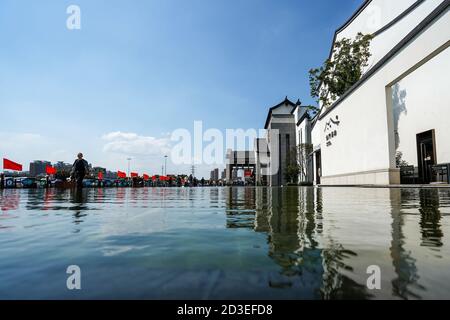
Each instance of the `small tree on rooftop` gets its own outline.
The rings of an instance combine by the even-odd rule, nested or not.
[[[325,107],[329,107],[335,101],[352,87],[362,76],[364,68],[368,66],[368,62],[371,55],[369,50],[371,41],[374,37],[371,35],[365,35],[359,32],[354,40],[343,38],[342,40],[335,42],[331,58],[326,60],[321,68],[310,69],[309,74],[311,92],[311,96]]]

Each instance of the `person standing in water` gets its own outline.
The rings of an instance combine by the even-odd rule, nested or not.
[[[89,173],[89,166],[87,161],[83,159],[83,154],[79,153],[72,167],[71,178],[76,180],[76,185],[79,190],[83,187],[83,180],[85,176]]]

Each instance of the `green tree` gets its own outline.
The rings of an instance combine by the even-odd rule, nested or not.
[[[409,163],[407,161],[403,160],[403,153],[399,151],[397,151],[396,154],[396,164],[397,168],[409,166]]]
[[[311,96],[325,107],[329,107],[335,101],[352,87],[362,76],[364,68],[368,66],[368,62],[371,55],[369,50],[371,41],[374,37],[371,35],[365,35],[359,32],[354,40],[343,38],[342,40],[335,42],[331,58],[326,60],[322,67],[309,70],[309,76],[311,91]]]
[[[307,176],[307,174],[308,166],[311,160],[311,155],[313,152],[313,145],[308,143],[304,143],[306,144],[301,144],[297,146],[298,161],[300,174],[302,175],[303,180],[306,180]]]

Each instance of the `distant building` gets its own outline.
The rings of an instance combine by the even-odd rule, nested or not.
[[[104,178],[107,179],[117,179],[117,172],[107,171],[106,172],[104,175]]]
[[[300,105],[300,100],[295,104],[286,97],[286,99],[269,110],[265,126],[267,133],[266,141],[267,141],[269,163],[268,168],[269,173],[268,180],[268,184],[271,186],[282,186],[288,183],[286,181],[285,172],[292,150],[296,145],[296,130],[295,117],[293,113],[296,108]]]
[[[240,170],[246,171],[250,171],[254,172],[256,167],[256,163],[255,152],[251,151],[234,151],[230,149],[228,151],[227,149],[226,178],[228,184],[234,181],[241,180],[238,175]]]
[[[269,155],[270,157],[269,149],[267,141],[267,138],[257,138],[254,144],[256,161],[255,172],[255,181],[256,185],[268,186],[268,167],[270,162]]]
[[[213,170],[210,173],[210,180],[213,181],[218,181],[219,179],[219,169],[217,168]]]
[[[62,161],[58,161],[54,166],[54,167],[57,171],[58,172],[70,172],[72,168],[72,164],[66,163],[65,163]]]
[[[31,177],[35,177],[39,176],[46,175],[46,170],[47,166],[51,166],[51,162],[47,161],[43,161],[37,160],[30,163],[30,171],[29,169],[30,175]]]
[[[221,174],[221,180],[226,180],[226,169],[224,169]]]

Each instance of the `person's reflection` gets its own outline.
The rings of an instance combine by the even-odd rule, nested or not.
[[[88,190],[87,188],[79,189],[76,188],[71,190],[71,195],[70,193],[71,198],[70,202],[74,205],[69,208],[74,211],[73,216],[73,222],[75,225],[79,225],[84,221],[84,217],[88,215],[84,213],[87,209],[86,203],[88,202]],[[79,232],[80,230],[81,229],[77,229],[73,232]]]

